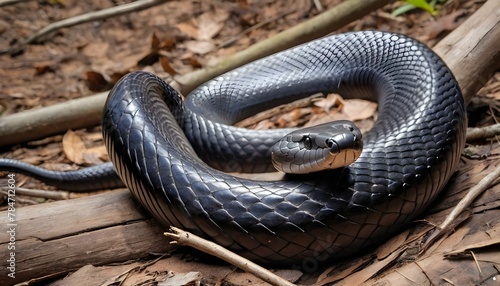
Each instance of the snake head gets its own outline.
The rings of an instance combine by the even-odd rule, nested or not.
[[[277,170],[287,173],[302,174],[338,168],[346,166],[352,163],[360,156],[362,149],[362,135],[359,129],[350,121],[337,121],[301,129],[290,133],[277,142],[272,149],[272,162]]]

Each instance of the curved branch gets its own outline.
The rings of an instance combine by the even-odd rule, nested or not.
[[[20,42],[18,45],[6,50],[0,51],[0,54],[8,53],[11,54],[16,54],[22,51],[25,47],[27,45],[36,41],[50,33],[60,29],[69,27],[84,23],[121,15],[128,13],[146,9],[167,1],[168,0],[140,0],[138,1],[98,11],[91,12],[52,23],[36,32],[25,40]]]

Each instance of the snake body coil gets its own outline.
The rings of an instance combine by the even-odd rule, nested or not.
[[[253,260],[268,263],[304,263],[346,256],[379,242],[419,214],[435,198],[456,168],[465,140],[465,107],[458,85],[450,71],[432,51],[415,40],[399,35],[380,32],[355,32],[323,38],[246,65],[208,82],[189,95],[184,103],[178,93],[157,77],[142,72],[129,74],[116,85],[107,101],[103,117],[103,135],[110,157],[121,179],[145,208],[164,224],[173,225],[204,236]],[[251,114],[315,92],[339,92],[345,97],[359,97],[379,102],[379,117],[373,128],[364,137],[364,150],[356,162],[344,168],[305,175],[292,175],[281,181],[258,181],[239,178],[215,169],[200,160],[196,153],[217,168],[244,171],[269,169],[270,147],[288,131],[253,131],[240,129],[229,125]]]
[[[122,179],[140,202],[160,221],[209,237],[219,244],[236,251],[251,259],[264,262],[291,263],[344,256],[379,241],[421,212],[445,185],[457,165],[464,144],[465,124],[464,103],[457,83],[451,73],[436,55],[423,45],[413,40],[399,35],[377,32],[360,32],[327,37],[260,60],[225,74],[203,85],[187,98],[186,107],[174,90],[156,77],[142,73],[131,74],[121,81],[112,92],[107,102],[103,119],[104,138],[111,158]],[[356,162],[345,168],[308,175],[291,177],[282,181],[256,181],[235,177],[209,167],[198,158],[185,135],[197,146],[198,153],[216,157],[227,150],[235,150],[245,157],[245,150],[266,149],[277,141],[275,131],[252,134],[227,125],[270,106],[274,105],[312,93],[336,91],[346,96],[356,96],[379,101],[379,117],[372,130],[365,135],[363,152]],[[227,147],[245,141],[243,150]],[[238,160],[229,155],[221,161]],[[226,142],[220,148],[217,142]]]

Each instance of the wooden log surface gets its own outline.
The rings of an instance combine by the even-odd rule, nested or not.
[[[491,77],[494,72],[500,68],[500,1],[493,1],[491,0],[486,3],[464,23],[459,27],[446,36],[447,37],[432,48],[446,63],[452,71],[460,84],[465,99],[467,104],[480,88],[484,86]]]
[[[63,274],[86,264],[100,265],[148,256],[150,252],[161,252],[168,249],[168,242],[161,232],[166,231],[145,214],[127,191],[121,190],[88,197],[20,208],[15,210],[15,243],[16,275],[15,279],[6,281],[8,270],[4,265],[10,257],[7,251],[11,237],[7,231],[0,232],[0,258],[2,262],[0,270],[0,284],[25,281],[38,277]],[[438,52],[452,68],[462,87],[469,87],[466,92],[470,94],[486,81],[491,71],[499,68],[498,56],[500,48],[500,3],[496,0],[489,0],[473,15],[437,46]],[[463,45],[457,39],[457,35],[467,35],[474,29],[472,37],[476,42]],[[9,226],[9,217],[7,211],[0,212],[0,225]]]
[[[0,285],[5,285],[2,281],[12,283],[22,282],[33,278],[63,274],[81,267],[89,263],[99,265],[125,261],[145,257],[150,253],[164,253],[169,247],[169,241],[162,233],[167,230],[162,227],[145,213],[128,190],[117,190],[112,192],[81,198],[19,208],[14,211],[15,223],[8,222],[8,215],[6,211],[1,212],[0,225],[15,228],[15,279],[4,279],[9,271],[5,266],[0,268]],[[11,238],[8,232],[2,230],[0,238],[0,258],[3,264],[11,258],[7,249]]]

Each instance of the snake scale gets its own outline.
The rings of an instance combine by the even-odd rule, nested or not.
[[[329,36],[270,56],[221,75],[196,89],[184,101],[176,91],[156,76],[143,72],[132,73],[123,78],[110,93],[103,113],[103,136],[111,159],[118,174],[140,203],[163,224],[176,226],[206,237],[254,261],[273,264],[312,263],[351,255],[386,238],[422,212],[443,188],[456,168],[464,146],[466,119],[465,106],[458,84],[449,69],[429,48],[415,40],[402,35],[384,32],[366,31]],[[257,131],[238,128],[230,125],[252,114],[318,92],[337,92],[347,98],[357,97],[378,102],[379,114],[373,128],[364,135],[364,148],[359,159],[346,167],[301,175],[288,175],[280,181],[260,181],[240,178],[222,171],[269,171],[270,147],[290,130]],[[100,186],[116,176],[109,164],[71,175],[46,171],[3,159],[0,169],[14,169],[44,180],[65,184],[75,181],[84,188],[93,183]]]

